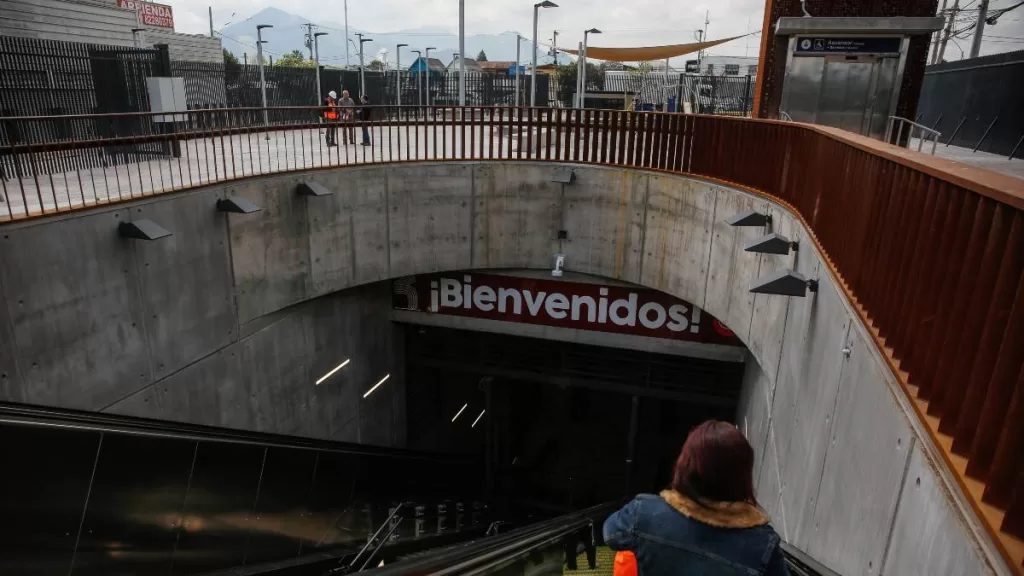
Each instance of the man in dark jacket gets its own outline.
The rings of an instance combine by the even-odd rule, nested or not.
[[[363,123],[362,128],[362,146],[371,146],[371,141],[368,123],[372,120],[372,109],[369,97],[364,93],[361,97],[360,119]]]

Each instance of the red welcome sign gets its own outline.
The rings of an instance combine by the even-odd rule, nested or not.
[[[738,346],[743,345],[726,326],[696,306],[663,293],[646,288],[467,272],[458,272],[405,278],[394,281],[393,305],[397,309],[532,324]]]

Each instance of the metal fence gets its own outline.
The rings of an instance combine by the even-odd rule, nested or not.
[[[402,104],[454,106],[458,104],[458,74],[435,72],[427,73],[366,71],[362,77],[358,71],[322,68],[320,72],[321,94],[316,93],[316,69],[264,66],[268,107],[309,106],[319,104],[327,92],[349,90],[354,99],[364,92],[360,85],[361,78],[365,76],[365,90],[374,104],[396,104],[400,89]],[[171,62],[172,75],[184,78],[189,109],[262,106],[262,88],[258,66],[183,62]],[[513,76],[479,73],[466,73],[466,101],[469,106],[515,106],[515,80]],[[520,105],[528,104],[529,79],[525,75],[520,80]],[[547,94],[547,77],[538,77],[538,93]],[[540,101],[546,105],[546,98]]]

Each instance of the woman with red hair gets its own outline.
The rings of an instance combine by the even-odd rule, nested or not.
[[[754,459],[753,449],[742,434],[730,423],[719,421],[707,421],[695,428],[688,437],[676,462],[671,487],[657,496],[642,494],[610,517],[604,524],[604,540],[613,550],[629,550],[635,554],[640,576],[659,576],[664,575],[789,576],[779,546],[780,538],[770,525],[768,516],[759,508],[754,495],[752,472]]]

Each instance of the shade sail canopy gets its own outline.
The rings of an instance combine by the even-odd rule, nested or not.
[[[599,60],[621,62],[638,62],[662,60],[697,52],[712,47],[746,36],[746,34],[718,40],[685,44],[681,44],[646,47],[624,48],[587,47],[587,57]],[[576,55],[580,51],[569,49],[559,49],[560,51]]]

